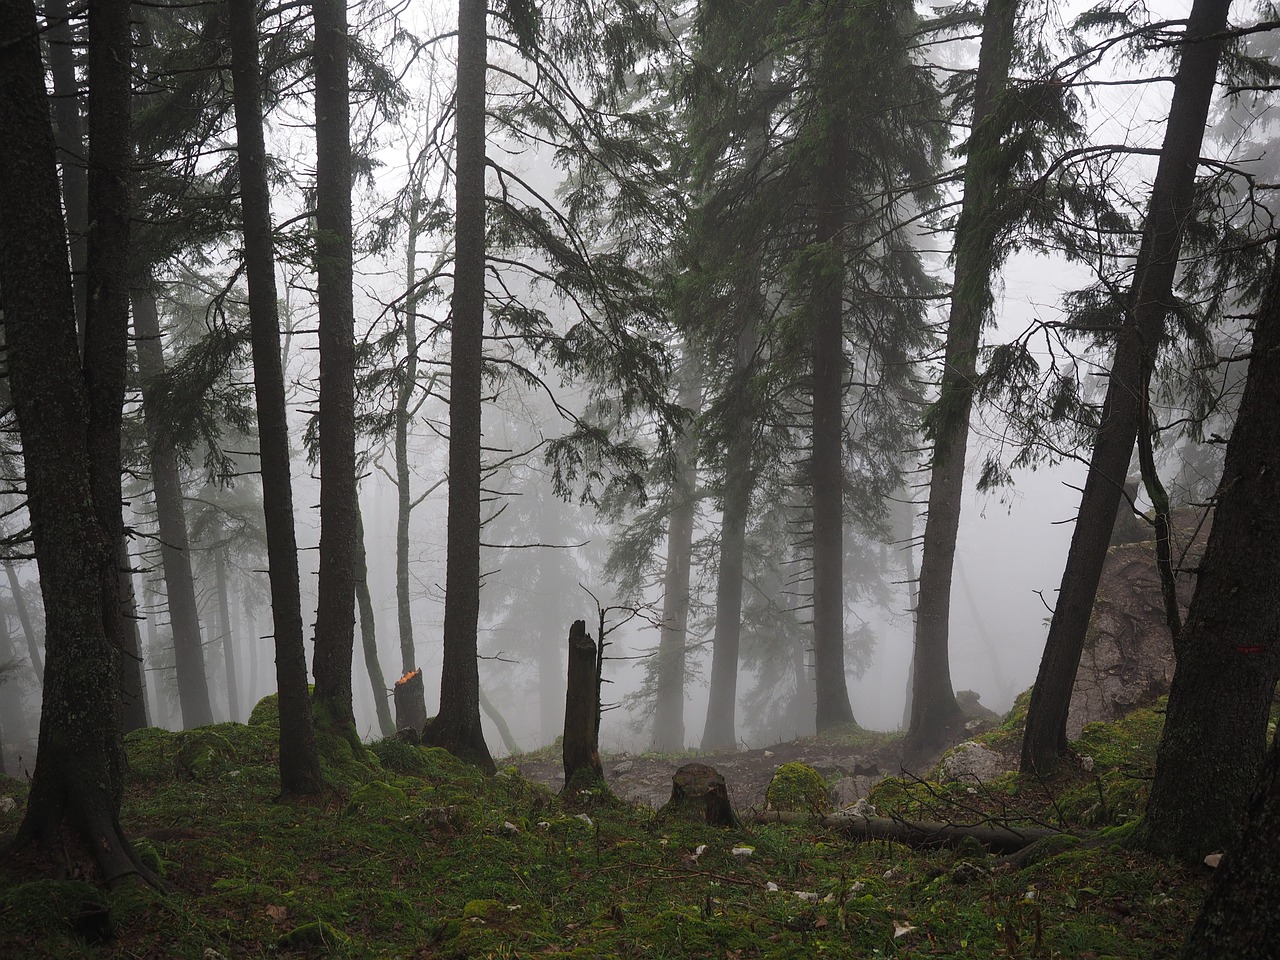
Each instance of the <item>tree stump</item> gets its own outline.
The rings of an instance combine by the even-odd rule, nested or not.
[[[596,643],[586,632],[585,621],[577,620],[571,626],[568,638],[569,647],[565,719],[562,752],[566,791],[575,783],[604,781],[603,770],[598,750],[599,704],[599,663]]]
[[[420,735],[427,722],[424,685],[422,671],[419,669],[406,674],[395,683],[393,689],[393,697],[395,712],[395,723],[397,730],[411,729]]]
[[[704,822],[710,825],[734,827],[738,825],[738,820],[731,807],[724,777],[713,768],[705,764],[694,762],[680,767],[673,776],[673,786],[671,798],[659,811],[659,815]]]

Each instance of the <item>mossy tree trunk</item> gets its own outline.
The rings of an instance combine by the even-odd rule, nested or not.
[[[1275,909],[1280,900],[1280,740],[1276,740],[1269,750],[1245,817],[1242,830],[1216,872],[1198,917],[1184,946],[1180,960],[1273,960],[1280,940],[1280,910]]]
[[[1275,415],[1280,391],[1280,259],[1278,255],[1257,319],[1244,393],[1226,453],[1223,475],[1215,500],[1214,519],[1184,628],[1175,640],[1176,664],[1149,802],[1140,837],[1144,846],[1161,855],[1197,860],[1208,852],[1224,849],[1235,836],[1265,754],[1267,725],[1280,667],[1280,508],[1280,418]]]
[[[1067,747],[1066,726],[1072,692],[1101,573],[1141,419],[1146,412],[1145,393],[1167,317],[1175,308],[1172,290],[1185,225],[1193,220],[1195,181],[1207,116],[1215,85],[1231,0],[1195,0],[1187,20],[1164,140],[1127,302],[1127,313],[1118,335],[1105,398],[1058,598],[1029,706],[1021,758],[1023,772],[1046,771]]]
[[[17,575],[14,563],[6,558],[3,562],[13,601],[23,633],[30,661],[38,682],[43,683],[44,664],[40,640],[37,636],[31,620],[21,583]]]
[[[0,298],[6,341],[7,372],[22,443],[31,529],[46,607],[46,667],[38,752],[27,808],[15,842],[38,843],[54,856],[65,856],[67,835],[78,838],[109,883],[144,870],[119,826],[124,761],[119,694],[120,650],[104,616],[113,599],[119,609],[116,539],[95,502],[90,444],[90,392],[81,371],[62,209],[35,7],[30,0],[0,0],[0,130],[0,168],[7,174],[0,183]],[[89,83],[104,85],[93,105],[109,128],[102,135],[118,144],[120,130],[109,130],[111,113],[122,126],[126,153],[128,141],[129,6],[122,0],[103,0],[91,10],[91,35],[100,45],[100,57],[115,57],[115,65],[95,60]],[[127,189],[121,195],[118,182],[108,185],[102,215],[128,218]],[[104,176],[122,174],[106,147]],[[108,299],[118,297],[107,283]]]

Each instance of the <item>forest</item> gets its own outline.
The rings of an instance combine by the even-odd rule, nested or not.
[[[1280,933],[1280,550],[1280,278],[1273,141],[1280,12],[1270,2],[974,0],[498,0],[260,3],[255,0],[0,0],[0,565],[0,955],[20,957],[477,956],[1277,956]],[[993,566],[973,563],[994,514],[1041,494],[1067,488],[1053,535],[1024,520]],[[623,795],[641,760],[672,797]],[[1117,612],[1120,578],[1142,585],[1142,621]],[[1113,710],[1081,716],[1084,678],[1105,688]],[[1097,635],[1110,629],[1119,659],[1103,665]]]

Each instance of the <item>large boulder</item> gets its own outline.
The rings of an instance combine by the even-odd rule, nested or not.
[[[1068,717],[1067,736],[1076,740],[1087,722],[1116,720],[1138,707],[1147,706],[1167,692],[1173,675],[1174,661],[1172,641],[1165,617],[1153,539],[1111,546],[1105,562],[1078,671]],[[1209,526],[1200,510],[1189,508],[1174,512],[1173,555],[1176,568],[1193,569],[1202,556]],[[1194,577],[1188,573],[1178,574],[1178,592],[1184,615],[1194,586]]]
[[[967,741],[960,744],[944,755],[939,765],[938,779],[940,783],[958,781],[979,783],[991,780],[1012,768],[1012,764],[1000,753],[990,749],[974,741]]]

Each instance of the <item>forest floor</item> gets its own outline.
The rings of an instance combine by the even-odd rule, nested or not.
[[[0,957],[18,960],[245,960],[249,958],[688,957],[692,958],[937,957],[1153,958],[1173,956],[1199,906],[1209,870],[1156,859],[1129,846],[1125,838],[1141,813],[1162,718],[1159,709],[1140,711],[1118,724],[1091,725],[1075,748],[1080,757],[1050,781],[1026,782],[1009,772],[982,783],[890,776],[873,786],[870,799],[884,816],[975,824],[993,819],[1070,831],[1025,856],[997,857],[971,841],[955,849],[920,850],[884,841],[860,842],[807,816],[792,824],[744,821],[731,829],[683,822],[601,791],[567,801],[532,779],[542,758],[517,758],[489,778],[443,753],[392,740],[359,747],[331,734],[322,738],[329,792],[307,803],[278,803],[276,729],[266,700],[250,725],[225,724],[184,733],[144,730],[127,737],[130,771],[122,817],[143,858],[164,872],[166,891],[130,883],[109,891],[96,885],[88,858],[68,844],[54,864],[29,854],[0,859]],[[760,778],[783,760],[805,759],[825,772],[827,785],[893,772],[894,738],[847,731],[811,741],[709,759],[727,776],[741,814],[761,806]],[[669,792],[670,773],[690,757],[608,758],[612,788]],[[26,784],[0,778],[0,793],[16,805],[0,804],[0,848],[24,813]],[[1008,751],[1018,735],[1017,717],[978,738],[996,751]]]

